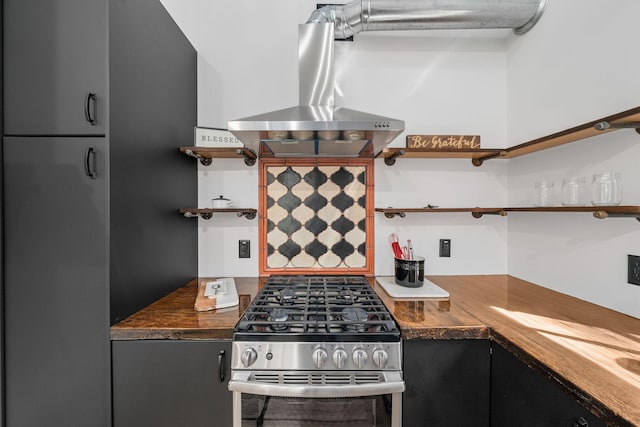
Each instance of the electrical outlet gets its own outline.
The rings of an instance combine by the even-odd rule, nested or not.
[[[239,258],[250,258],[250,240],[239,240]]]
[[[632,255],[628,255],[628,284],[640,285],[640,256]]]
[[[439,257],[450,257],[451,255],[451,239],[440,239],[439,253]]]

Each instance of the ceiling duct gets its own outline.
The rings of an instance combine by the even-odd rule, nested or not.
[[[434,0],[424,1],[380,0],[357,0],[344,5],[326,6],[314,11],[306,24],[299,25],[299,105],[288,108],[228,122],[228,129],[248,147],[258,153],[280,157],[354,157],[375,155],[404,131],[404,121],[334,106],[334,39],[344,39],[363,31],[449,29],[512,28],[518,35],[526,32],[536,23],[543,11],[547,0]]]
[[[523,34],[534,26],[543,13],[547,0],[356,0],[344,5],[328,5],[314,11],[306,23],[317,23],[334,22],[336,39],[346,39],[363,31],[429,30],[434,29],[490,29],[511,28],[517,34]]]

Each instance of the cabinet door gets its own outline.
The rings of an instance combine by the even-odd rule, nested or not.
[[[4,0],[4,39],[5,135],[103,135],[105,131],[106,96],[105,87],[107,49],[106,36],[107,1],[102,0]],[[92,117],[96,119],[95,125],[90,124],[85,115],[87,104]],[[90,92],[95,94],[95,100],[88,100]]]
[[[107,271],[106,153],[104,138],[4,138],[4,219],[5,281],[4,285],[5,329],[5,393],[6,427],[73,426],[105,426],[110,419],[109,400],[109,329]],[[93,178],[86,174],[87,159],[90,167],[89,173],[96,172]],[[91,148],[93,153],[86,157]]]
[[[533,370],[499,345],[493,344],[491,378],[491,425],[497,427],[505,426],[540,427],[556,426],[561,427],[573,427],[577,425],[587,425],[591,427],[604,427],[605,423],[599,420],[591,414],[558,385],[552,382]],[[582,418],[589,424],[582,424],[577,421]]]
[[[231,341],[112,341],[113,372],[113,414],[114,427],[169,427],[182,426],[197,427],[232,426],[232,395],[227,388],[231,350]]]
[[[404,340],[404,359],[403,372],[406,388],[403,394],[403,426],[489,426],[490,345],[488,340]]]

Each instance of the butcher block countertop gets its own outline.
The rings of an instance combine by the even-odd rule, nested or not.
[[[450,309],[442,312],[435,301],[395,301],[372,279],[373,286],[399,324],[404,339],[438,339],[489,338],[505,347],[534,369],[563,384],[581,398],[583,404],[614,425],[640,425],[640,320],[545,288],[508,275],[471,275],[467,276],[428,276],[431,281],[450,293]],[[230,339],[232,331],[241,314],[258,291],[259,278],[235,278],[240,301],[240,306],[207,312],[198,312],[193,309],[197,288],[197,279],[111,327],[112,340],[166,339]]]
[[[233,328],[250,302],[256,295],[260,286],[260,278],[235,278],[236,286],[240,302],[239,306],[224,309],[201,312],[194,310],[198,279],[194,279],[189,283],[111,327],[111,340],[169,339],[209,339],[232,338]],[[460,307],[452,305],[449,311],[439,311],[437,302],[394,302],[374,280],[370,280],[376,291],[399,324],[404,338],[436,338],[449,339],[472,338],[489,338],[489,327]],[[211,278],[201,278],[198,280],[211,280]]]
[[[259,278],[234,278],[239,298],[239,306],[209,311],[195,311],[194,306],[197,294],[198,279],[194,279],[187,284],[139,311],[111,327],[111,340],[174,339],[217,339],[232,338],[233,328],[250,302],[256,295],[259,288]]]

